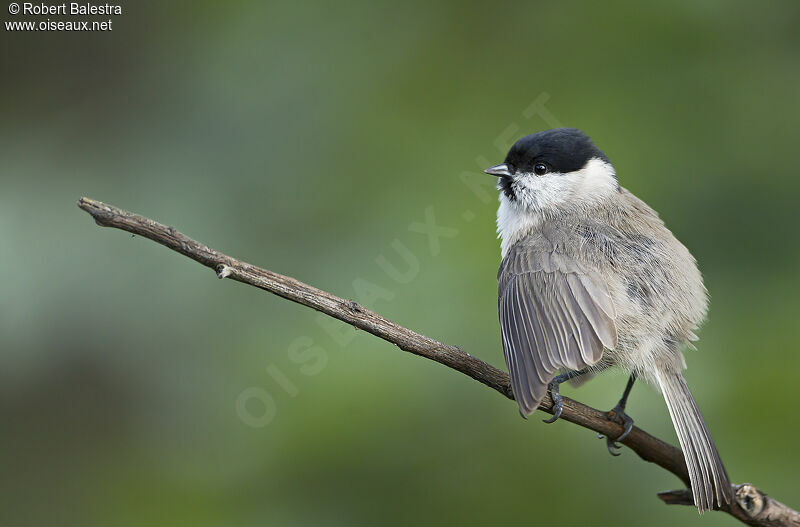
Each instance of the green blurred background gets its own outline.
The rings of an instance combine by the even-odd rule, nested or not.
[[[735,482],[751,481],[777,498],[800,507],[797,322],[800,311],[797,144],[800,121],[800,3],[684,2],[395,3],[127,2],[108,33],[2,33],[0,107],[0,409],[0,513],[3,525],[479,525],[504,523],[578,525],[731,525],[729,516],[661,505],[654,493],[681,486],[674,477],[627,451],[613,459],[591,432],[572,425],[520,419],[514,403],[461,375],[254,288],[216,279],[211,271],[147,240],[97,226],[74,204],[82,194],[152,217],[229,254],[367,304],[389,318],[502,366],[496,308],[496,190],[474,186],[480,169],[501,160],[508,145],[521,135],[562,124],[585,129],[615,162],[621,183],[654,207],[699,260],[712,297],[711,313],[686,373]],[[664,403],[652,389],[637,385],[628,410],[643,428],[676,444]],[[600,409],[613,407],[626,381],[622,374],[610,374],[566,393]],[[425,222],[426,210],[449,232],[434,247],[412,224]],[[404,273],[402,284],[385,273],[386,261]]]

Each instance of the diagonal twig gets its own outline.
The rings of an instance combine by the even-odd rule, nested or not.
[[[437,362],[464,374],[514,400],[508,374],[454,346],[445,344],[401,326],[351,300],[347,300],[294,279],[241,261],[214,250],[184,235],[172,228],[149,219],[85,197],[78,200],[78,206],[92,216],[98,225],[120,229],[149,239],[215,270],[219,278],[227,278],[256,287],[324,313],[394,344],[403,350]],[[800,527],[800,513],[770,498],[750,484],[741,484],[734,487],[735,501],[721,509],[748,525],[761,526],[787,526]],[[688,486],[689,480],[682,452],[677,448],[649,434],[635,426],[622,442],[646,461],[654,463],[672,473]],[[609,418],[608,414],[563,396],[562,419],[609,437],[617,437],[624,431],[621,425]],[[693,505],[690,490],[679,490],[658,494],[666,504]],[[552,414],[552,401],[548,394],[539,409]]]

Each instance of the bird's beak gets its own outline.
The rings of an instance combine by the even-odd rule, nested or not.
[[[507,164],[503,163],[504,164],[499,164],[488,168],[484,170],[485,173],[491,175],[501,177],[505,176],[508,177],[513,176]]]

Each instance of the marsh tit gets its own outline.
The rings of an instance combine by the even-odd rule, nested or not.
[[[625,431],[618,439],[607,439],[610,452],[630,432],[634,421],[624,413],[626,400],[636,378],[658,387],[664,397],[686,461],[695,503],[701,512],[732,501],[731,484],[708,429],[681,373],[685,366],[682,350],[698,337],[693,333],[706,316],[708,298],[696,261],[647,204],[619,185],[613,164],[582,131],[565,128],[534,133],[515,142],[503,162],[484,171],[499,178],[500,204],[496,220],[503,255],[498,274],[499,298],[498,306],[504,354],[511,376],[513,392],[523,417],[535,411],[549,389],[554,401],[554,416],[548,422],[557,420],[563,407],[558,384],[614,366],[631,374],[621,400],[612,411],[625,424]]]

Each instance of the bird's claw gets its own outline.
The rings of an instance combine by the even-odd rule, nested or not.
[[[551,382],[548,387],[552,397],[553,401],[553,416],[548,419],[543,419],[543,422],[549,424],[553,423],[559,419],[563,410],[563,402],[559,392],[559,383],[555,382]]]
[[[613,441],[608,438],[606,438],[607,447],[610,454],[615,457],[621,455],[619,454],[621,453],[613,451],[616,449],[620,449],[621,447],[620,445]]]
[[[634,425],[634,420],[629,416],[625,412],[621,406],[617,405],[607,413],[608,418],[623,425],[624,429],[623,433],[614,439],[605,436],[609,453],[613,456],[619,456],[620,454],[614,450],[616,450],[621,448],[617,442],[621,441],[629,435]],[[598,434],[598,438],[603,438],[603,434]]]

